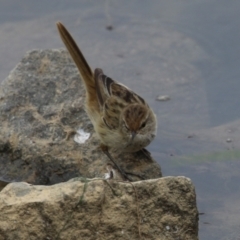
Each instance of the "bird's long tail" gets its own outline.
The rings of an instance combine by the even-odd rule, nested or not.
[[[66,29],[62,23],[58,22],[57,23],[57,27],[61,38],[66,47],[69,52],[79,71],[85,86],[87,97],[87,104],[89,108],[89,105],[96,109],[98,106],[96,88],[95,84],[94,75],[92,71],[85,58],[67,29]]]

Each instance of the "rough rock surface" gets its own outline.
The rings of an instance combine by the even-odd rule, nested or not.
[[[168,240],[197,240],[198,226],[198,214],[196,206],[196,200],[195,191],[190,179],[183,177],[164,177],[164,178],[135,182],[131,183],[97,179],[84,179],[77,178],[64,183],[61,183],[50,186],[35,186],[20,182],[8,184],[0,193],[0,240],[5,239],[13,240],[18,239],[75,239],[92,240],[101,239],[105,240],[112,239],[129,239],[133,240],[141,239]]]
[[[93,127],[84,110],[84,90],[78,72],[69,55],[65,50],[35,50],[26,54],[26,55],[0,86],[0,185],[4,186],[6,182],[21,181],[36,184],[48,185],[69,180],[73,177],[81,176],[90,178],[97,177],[103,177],[107,171],[106,166],[109,161],[99,148],[99,142],[93,130]],[[119,156],[114,155],[114,158],[125,171],[141,174],[143,179],[158,178],[162,176],[160,166],[153,160],[146,159],[144,154],[133,153],[135,154],[123,154]],[[79,144],[74,141],[74,136],[79,127],[92,134],[84,144]]]
[[[147,159],[143,153],[113,155],[118,164],[126,171],[139,174],[145,179],[153,179],[131,183],[113,180],[107,180],[101,179],[107,171],[109,161],[99,148],[99,142],[95,134],[91,123],[84,110],[84,90],[76,68],[65,50],[49,50],[41,51],[35,50],[27,54],[1,85],[0,92],[0,185],[3,189],[0,193],[0,239],[120,239],[124,239],[197,240],[198,226],[198,214],[196,204],[195,190],[190,180],[184,177],[168,177],[162,178],[160,166],[152,159]],[[74,137],[79,127],[90,134],[89,138],[84,144],[75,143]],[[13,181],[24,181],[29,183],[21,182],[6,184]],[[76,176],[80,177],[60,184]],[[41,184],[40,186],[27,184]]]

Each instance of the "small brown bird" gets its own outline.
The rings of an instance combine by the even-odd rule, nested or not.
[[[62,23],[58,22],[57,26],[62,40],[69,52],[77,67],[78,68],[86,90],[86,111],[101,142],[101,147],[103,151],[110,159],[127,180],[129,180],[125,172],[120,169],[109,153],[108,149],[119,152],[136,152],[149,145],[156,135],[157,127],[157,121],[155,115],[144,99],[129,89],[129,88],[106,76],[100,68],[95,69],[94,74],[92,71],[80,50],[72,37]]]

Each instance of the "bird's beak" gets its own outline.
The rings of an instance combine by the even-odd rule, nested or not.
[[[132,131],[131,133],[132,137],[131,140],[132,142],[137,134],[135,131]]]

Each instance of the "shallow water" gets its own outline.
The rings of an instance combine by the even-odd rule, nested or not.
[[[157,138],[148,148],[161,166],[164,175],[183,175],[191,178],[196,188],[198,207],[200,213],[199,228],[199,238],[203,240],[231,240],[240,238],[240,191],[239,187],[240,155],[240,113],[239,109],[240,73],[240,59],[239,55],[240,41],[240,17],[239,13],[240,1],[218,0],[198,0],[192,1],[178,0],[162,1],[157,0],[147,1],[82,1],[76,0],[62,1],[42,1],[38,3],[28,0],[17,1],[11,0],[0,4],[0,80],[4,79],[20,60],[27,50],[39,48],[58,48],[63,47],[54,23],[59,20],[63,22],[74,36],[92,67],[102,67],[108,75],[122,82],[144,97],[153,108],[158,117],[159,127]],[[168,95],[171,100],[162,102],[155,100],[158,95]],[[105,26],[113,26],[113,31],[107,30]]]

